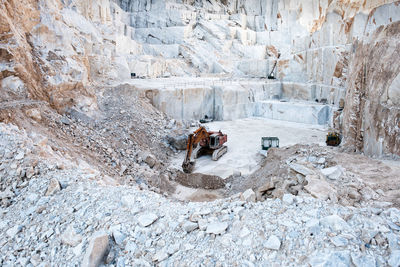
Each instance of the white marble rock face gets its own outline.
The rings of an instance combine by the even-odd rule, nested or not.
[[[131,76],[150,79],[172,78],[176,84],[164,92],[163,81],[148,89],[160,91],[151,100],[156,107],[179,120],[197,119],[212,114],[215,118],[230,120],[251,116],[259,116],[315,124],[331,124],[331,116],[341,101],[347,103],[356,101],[350,97],[355,90],[349,81],[358,74],[355,66],[363,64],[374,65],[374,60],[367,63],[355,60],[358,49],[368,43],[372,45],[377,32],[400,21],[400,7],[396,1],[384,0],[362,1],[288,1],[284,0],[188,1],[170,0],[166,1],[74,0],[57,3],[48,0],[39,2],[40,10],[38,24],[29,31],[29,41],[39,53],[35,54],[42,66],[41,81],[51,88],[41,94],[48,94],[55,106],[63,107],[72,97],[84,111],[89,112],[97,108],[93,95],[87,88],[93,86],[131,82]],[[398,148],[391,150],[394,136],[399,134],[395,124],[384,127],[394,129],[387,133],[376,126],[365,123],[360,132],[370,128],[362,145],[356,145],[374,155],[398,153]],[[374,84],[374,88],[379,88],[380,105],[393,111],[377,116],[385,126],[385,120],[397,120],[394,111],[400,102],[398,90],[398,70],[393,66],[393,76]],[[268,80],[263,85],[239,84],[195,84],[186,82],[181,86],[179,78],[212,77],[228,81],[265,79],[271,72],[275,63],[274,75],[277,80]],[[1,88],[10,93],[25,94],[27,86],[14,77],[2,80]],[[275,103],[270,100],[313,102],[303,106]],[[2,68],[13,71],[19,64],[5,64]],[[351,109],[345,109],[344,119],[351,117]],[[343,124],[350,132],[355,123]],[[315,101],[327,103],[330,107],[322,107]],[[396,36],[391,47],[396,47]],[[41,92],[44,87],[37,86]]]

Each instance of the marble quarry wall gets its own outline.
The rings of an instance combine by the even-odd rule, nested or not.
[[[369,37],[360,42],[356,43],[353,58],[350,69],[350,77],[348,84],[344,114],[344,133],[347,145],[358,151],[363,151],[369,155],[376,155],[381,156],[387,154],[391,154],[400,155],[400,43],[400,21],[385,26],[381,26],[374,31]]]
[[[283,84],[283,94],[287,97],[308,100],[326,100],[332,104],[338,104],[340,99],[344,99],[349,62],[349,58],[353,52],[353,42],[368,34],[378,27],[399,20],[399,6],[395,1],[302,1],[265,1],[255,0],[250,1],[117,1],[113,9],[115,21],[120,21],[119,33],[135,40],[127,45],[126,52],[132,55],[128,60],[129,70],[139,76],[153,78],[166,76],[197,75],[206,73],[242,77],[260,78],[268,76],[277,60],[275,75]],[[116,43],[121,47],[120,51],[124,52],[123,45]]]
[[[299,101],[289,101],[282,99],[282,84],[278,82],[250,81],[236,82],[226,81],[215,84],[201,84],[197,85],[188,83],[183,85],[169,86],[160,89],[156,86],[152,86],[142,89],[153,105],[173,118],[180,120],[202,119],[206,116],[218,120],[232,120],[250,117],[263,117],[271,119],[313,124],[324,125],[330,124],[333,110],[332,106],[320,103]]]
[[[119,7],[137,17],[135,22],[129,25],[133,28],[135,39],[147,46],[165,44],[169,46],[169,60],[184,59],[193,70],[179,70],[180,73],[209,73],[239,77],[258,78],[266,77],[276,60],[277,64],[275,75],[280,81],[279,97],[286,99],[325,102],[337,107],[340,102],[345,103],[344,113],[339,115],[339,124],[348,145],[372,155],[399,154],[398,144],[399,128],[397,116],[398,103],[391,100],[377,101],[391,92],[392,98],[397,98],[397,76],[399,71],[395,66],[382,68],[371,67],[383,60],[379,53],[360,53],[359,49],[375,50],[374,39],[379,37],[376,32],[387,26],[393,31],[400,19],[400,1],[255,1],[228,1],[224,3],[213,1],[182,1],[191,6],[182,8],[179,1],[173,2],[159,2],[134,6],[128,1]],[[252,93],[251,88],[223,88],[221,94],[229,97],[213,97],[213,105],[209,103],[211,92],[221,92],[221,87],[206,89],[192,89],[181,94],[188,105],[180,105],[179,112],[171,111],[171,115],[181,113],[181,118],[196,118],[212,111],[216,118],[229,119],[254,115],[312,123],[323,124],[329,122],[335,108],[299,103],[288,104],[271,100],[270,96],[256,101],[251,101]],[[369,79],[377,75],[394,82],[373,79],[360,90],[354,81],[360,72],[361,58],[369,57]],[[399,60],[395,52],[400,39],[396,35],[388,36],[385,30],[380,37],[384,43],[388,37],[393,40],[391,54],[394,60]],[[152,67],[147,67],[147,75],[177,75],[172,68],[149,73]],[[153,11],[161,8],[166,10],[165,17],[174,17],[174,21],[150,15]],[[172,28],[175,35],[182,26],[184,34],[176,36],[161,28]],[[147,25],[143,20],[137,21],[142,11],[148,15]],[[137,65],[132,71],[137,71],[146,76]],[[302,116],[298,119],[291,114],[311,114]],[[290,114],[286,116],[274,116],[274,114]],[[205,101],[200,101],[194,96],[200,96]],[[147,52],[152,51],[156,56],[155,50],[147,48]],[[155,103],[164,102],[159,98]],[[165,67],[178,65],[165,64]],[[276,112],[279,108],[285,112]],[[267,82],[264,87],[271,86]],[[385,75],[380,74],[381,69]]]
[[[373,155],[400,154],[398,146],[399,127],[398,122],[398,69],[385,63],[397,60],[398,37],[395,33],[400,19],[400,1],[388,0],[312,0],[308,1],[292,0],[208,0],[134,0],[60,0],[20,1],[11,0],[0,3],[0,56],[1,101],[29,98],[47,101],[61,112],[67,107],[73,105],[85,112],[97,109],[95,94],[96,86],[110,85],[130,80],[133,73],[137,78],[216,77],[227,79],[265,79],[276,63],[275,75],[279,88],[270,81],[258,88],[221,86],[185,89],[184,98],[188,105],[184,105],[183,117],[196,118],[212,111],[216,118],[229,119],[254,115],[278,118],[281,110],[309,110],[315,119],[309,123],[331,122],[331,118],[325,119],[324,114],[335,114],[339,121],[334,127],[341,128],[348,145]],[[171,110],[171,114],[183,114],[177,104],[168,109],[169,102],[163,101],[179,94],[179,88],[170,91],[171,97],[159,87],[153,102],[162,109]],[[375,38],[382,45],[390,43],[386,52],[379,50]],[[340,102],[346,103],[342,114],[335,112]],[[362,69],[367,63],[365,81],[360,83]],[[253,96],[254,92],[262,92],[263,97]],[[366,64],[360,57],[369,57]],[[322,102],[329,104],[327,108],[323,107]],[[276,90],[274,94],[264,93]]]

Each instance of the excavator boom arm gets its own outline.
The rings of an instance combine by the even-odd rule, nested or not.
[[[194,162],[191,162],[191,158],[193,150],[194,145],[201,143],[200,142],[205,139],[208,140],[209,136],[208,132],[207,131],[204,127],[201,127],[194,132],[194,133],[189,135],[187,145],[187,149],[185,159],[182,165],[184,171],[187,172],[191,172],[194,166]]]

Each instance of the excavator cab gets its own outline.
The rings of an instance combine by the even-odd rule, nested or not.
[[[279,138],[277,137],[262,137],[261,140],[261,149],[263,150],[267,150],[271,148],[271,147],[278,148],[279,148]]]
[[[209,145],[210,149],[216,149],[220,147],[220,136],[216,134],[212,134],[211,136],[210,134],[210,141]]]

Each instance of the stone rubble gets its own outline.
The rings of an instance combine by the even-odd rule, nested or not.
[[[256,196],[255,192],[251,189],[249,189],[247,190],[241,194],[241,200],[248,202],[255,202],[256,200]]]
[[[102,264],[117,266],[185,265],[190,266],[202,264],[228,266],[235,264],[254,266],[278,265],[315,266],[322,264],[333,266],[346,265],[363,266],[373,264],[394,266],[398,263],[400,247],[400,212],[397,208],[347,207],[306,196],[283,194],[282,199],[269,199],[259,202],[253,202],[255,193],[249,190],[250,201],[243,200],[243,194],[237,194],[230,197],[209,202],[180,202],[147,190],[142,190],[136,185],[102,185],[101,181],[90,179],[91,174],[67,164],[65,168],[42,168],[40,173],[27,180],[25,185],[18,187],[10,205],[1,207],[0,238],[0,266],[25,265],[29,266],[62,265],[98,266]],[[15,143],[25,139],[24,133],[10,126],[0,125],[2,137],[8,131],[15,131],[13,135]],[[52,194],[45,194],[51,180],[58,176],[62,190]],[[25,153],[22,163],[29,157],[29,153]],[[3,156],[6,150],[3,146],[1,152]]]
[[[386,205],[390,205],[386,200],[386,195],[391,193],[383,192],[378,185],[380,181],[376,176],[376,172],[368,172],[369,177],[363,177],[355,172],[357,165],[348,164],[353,170],[348,170],[340,164],[337,163],[337,158],[344,155],[333,151],[328,147],[308,145],[296,145],[280,150],[270,149],[262,167],[251,175],[239,177],[230,176],[228,180],[230,187],[231,194],[242,193],[243,198],[249,193],[248,189],[256,192],[256,201],[262,201],[268,198],[278,198],[283,199],[285,194],[292,195],[310,195],[316,198],[348,206],[355,206],[360,207],[364,205],[372,206],[378,208]],[[386,175],[388,181],[395,172],[386,174],[385,171],[380,171],[379,175]],[[392,197],[389,201],[397,204],[397,197]],[[375,167],[368,167],[368,163],[364,163],[367,169]],[[373,183],[369,183],[370,179],[376,179]]]

